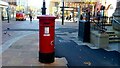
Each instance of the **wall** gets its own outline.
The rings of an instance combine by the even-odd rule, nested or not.
[[[2,26],[1,13],[1,7],[0,9],[0,52],[3,52],[2,51],[2,45],[1,47],[2,43]],[[0,67],[2,67],[2,54],[0,53]],[[0,0],[0,1],[1,1],[2,0]]]
[[[110,8],[108,10],[108,17],[111,17],[113,14],[116,8],[117,0],[114,0],[114,3],[113,0],[106,0],[106,4],[109,5],[111,4]]]

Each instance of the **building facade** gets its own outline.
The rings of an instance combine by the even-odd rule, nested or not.
[[[8,7],[8,3],[5,2],[0,0],[0,39],[1,37],[0,42],[0,48],[1,48],[2,48],[1,44],[2,46],[2,8],[6,7],[7,5]],[[2,58],[0,61],[1,66],[0,64],[0,68],[2,65],[2,60],[1,62]],[[2,57],[1,54],[0,57]],[[2,49],[0,49],[1,51]]]
[[[8,8],[9,4],[8,3],[4,1],[0,1],[0,16],[2,21],[4,17],[7,17],[7,13],[6,8]]]
[[[61,1],[62,0],[50,0],[50,2],[49,7],[50,5],[49,10],[49,14],[51,15],[55,15],[59,13],[57,13],[58,11],[59,5]]]
[[[17,5],[16,1],[18,0],[1,0],[8,3],[11,5]]]
[[[10,19],[13,18],[15,18],[16,11],[20,11],[24,12],[27,11],[28,4],[28,0],[1,0],[8,3],[9,5],[8,9],[9,7],[9,11]],[[5,11],[5,10],[4,9],[4,11]]]
[[[17,5],[16,10],[19,11],[27,11],[28,5],[28,0],[16,0]]]
[[[10,20],[11,19],[15,17],[15,12],[17,4],[16,0],[1,0],[8,3],[10,5],[6,8],[3,8],[2,14],[3,16],[3,20],[6,20],[9,15]],[[9,14],[8,15],[8,13],[9,13]]]
[[[50,14],[54,15],[58,15],[61,16],[62,12],[60,7],[64,6],[63,5],[62,6],[63,2],[64,1],[65,6],[63,7],[65,7],[64,11],[65,13],[64,14],[65,16],[69,16],[71,14],[73,16],[77,16],[78,11],[77,11],[79,6],[81,6],[81,8],[87,7],[85,6],[89,4],[90,4],[94,5],[96,2],[96,0],[94,0],[88,1],[90,0],[50,0],[50,5],[49,9],[50,7],[49,11],[50,9]]]
[[[83,13],[84,9],[87,9],[85,8],[89,7],[92,13],[92,15],[95,15],[95,13],[97,10],[98,7],[100,10],[100,6],[103,5],[104,5],[106,9],[105,10],[105,15],[109,17],[111,17],[115,10],[116,6],[116,1],[118,0],[114,0],[114,2],[111,1],[113,0],[50,0],[50,5],[49,9],[50,7],[49,11],[50,9],[50,14],[55,15],[56,15],[60,14],[61,16],[62,11],[61,13],[61,9],[60,6],[61,8],[63,3],[62,2],[64,1],[65,6],[63,6],[68,8],[65,8],[65,16],[72,14],[70,13],[74,11],[74,14],[71,15],[77,16],[78,12],[78,10],[77,12],[79,5],[81,9],[81,13]]]
[[[2,21],[2,9],[8,6],[9,4],[5,2],[0,0],[0,24]]]

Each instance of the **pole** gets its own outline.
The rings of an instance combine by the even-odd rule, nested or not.
[[[46,15],[46,9],[45,4],[45,0],[43,0],[43,4],[42,11],[42,15]]]
[[[77,22],[78,24],[81,19],[81,14],[80,5],[78,8],[78,18]]]
[[[62,25],[64,25],[64,0],[63,0],[63,4],[62,11]]]
[[[7,14],[8,22],[9,24],[9,6],[7,9]]]
[[[74,7],[72,11],[73,13],[72,18],[73,16],[73,21],[75,21],[74,18]]]

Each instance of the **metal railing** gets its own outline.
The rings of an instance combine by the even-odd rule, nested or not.
[[[118,21],[113,17],[113,20],[111,21],[113,21],[120,25],[120,22]]]
[[[95,25],[91,26],[95,29],[93,30],[97,30],[101,33],[106,32],[107,29],[105,28],[107,21],[109,17],[103,16],[99,18],[97,18],[94,20],[92,20],[92,23]],[[112,23],[110,22],[109,22],[110,24]]]

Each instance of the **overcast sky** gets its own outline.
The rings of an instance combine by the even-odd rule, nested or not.
[[[43,0],[28,0],[28,4],[29,6],[33,6],[37,8],[41,8],[43,3]],[[50,6],[49,5],[50,0],[45,0],[46,2],[46,7]]]

